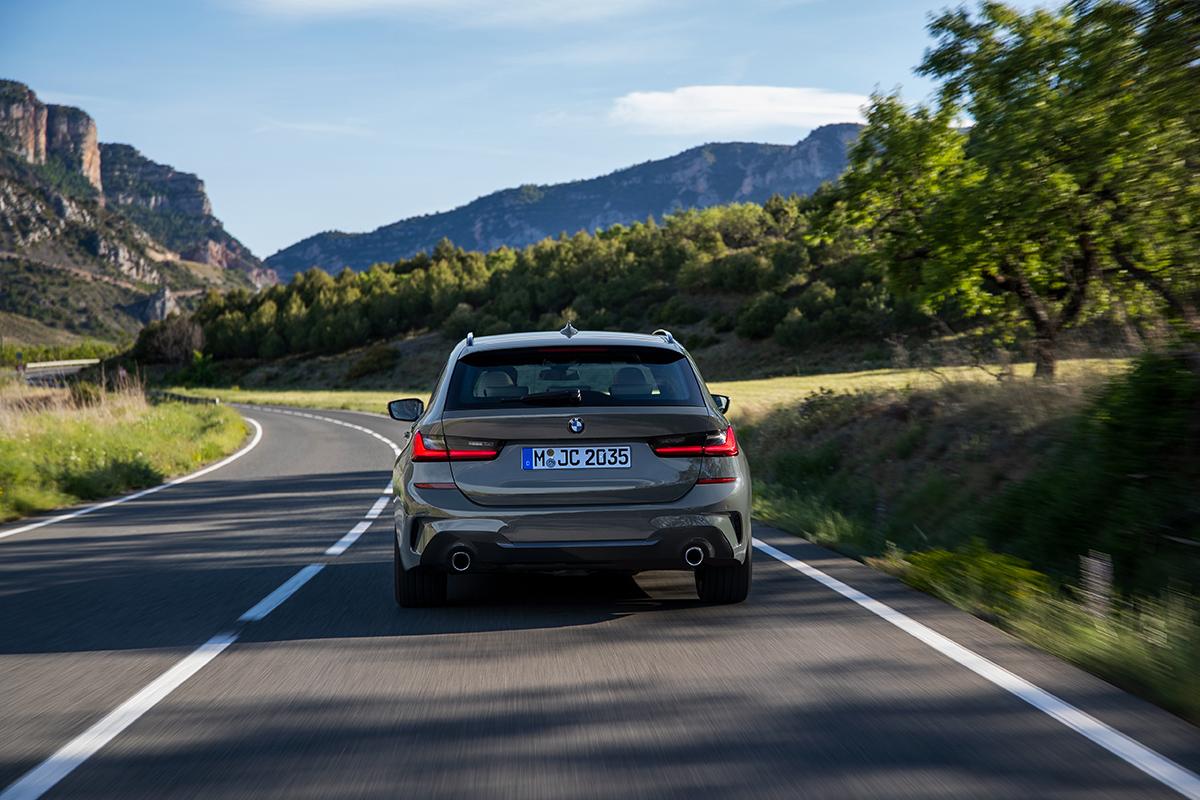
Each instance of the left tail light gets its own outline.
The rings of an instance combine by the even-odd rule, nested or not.
[[[418,462],[473,461],[483,461],[496,459],[500,450],[494,446],[474,446],[470,443],[465,447],[450,448],[443,437],[415,432],[413,438],[412,449],[412,461]]]

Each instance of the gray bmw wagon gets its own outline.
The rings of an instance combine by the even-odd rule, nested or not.
[[[569,325],[561,331],[466,338],[454,348],[426,408],[420,399],[401,399],[388,404],[391,418],[410,423],[405,445],[394,466],[395,516],[395,600],[403,607],[443,604],[449,575],[500,570],[577,571],[686,570],[694,573],[699,598],[709,603],[737,603],[747,598],[752,574],[750,534],[751,483],[746,457],[726,416],[730,399],[709,393],[687,351],[666,331],[643,334],[577,331]]]

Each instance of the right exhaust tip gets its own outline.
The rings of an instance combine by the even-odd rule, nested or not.
[[[685,563],[691,568],[699,567],[704,561],[706,554],[704,549],[697,545],[691,545],[685,549],[684,554]]]
[[[450,556],[449,561],[451,569],[456,572],[461,573],[468,571],[470,568],[472,560],[470,553],[465,550],[456,550]]]

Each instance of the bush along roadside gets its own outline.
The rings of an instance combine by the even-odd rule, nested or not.
[[[225,407],[148,402],[138,386],[108,389],[99,384],[82,382],[65,389],[41,389],[14,384],[0,388],[0,521],[155,485],[170,477],[189,472],[238,449],[246,436],[245,424],[237,413]]]
[[[1200,722],[1200,496],[1200,367],[1194,353],[1145,355],[1128,373],[1103,384],[1052,385],[1043,383],[949,384],[937,390],[849,394],[819,393],[796,405],[767,414],[744,428],[743,436],[755,465],[757,517],[863,560],[1196,722]]]

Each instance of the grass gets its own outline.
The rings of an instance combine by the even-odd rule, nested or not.
[[[864,392],[880,390],[928,389],[950,384],[971,383],[993,384],[997,382],[994,374],[999,367],[982,368],[967,366],[957,366],[932,369],[884,369],[736,381],[708,382],[711,392],[730,396],[733,401],[731,411],[734,418],[750,420],[779,406],[824,390],[836,392]],[[1104,358],[1062,360],[1059,365],[1058,381],[1072,382],[1083,376],[1113,374],[1127,367],[1128,359]],[[1021,363],[1012,366],[1012,375],[1018,379],[1032,377],[1033,363]]]
[[[224,407],[173,403],[149,404],[138,386],[110,392],[90,384],[91,390],[39,389],[8,381],[0,387],[0,520],[8,520],[85,501],[99,499],[159,483],[169,477],[188,472],[235,450],[245,438],[247,428],[235,411]]]

